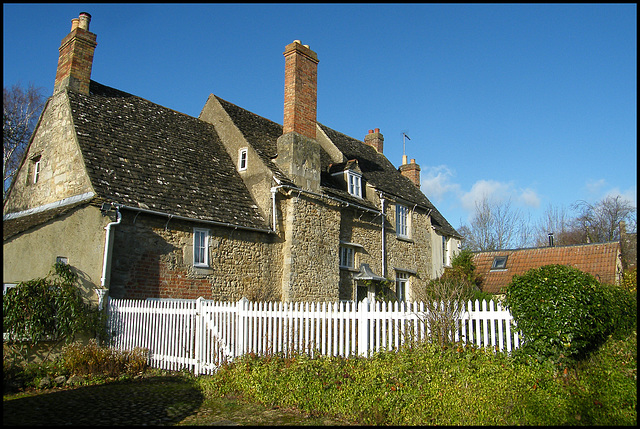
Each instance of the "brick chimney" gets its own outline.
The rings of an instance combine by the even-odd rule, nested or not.
[[[285,58],[285,76],[284,111],[283,134],[293,131],[312,139],[316,138],[317,89],[317,67],[318,61],[316,53],[310,50],[309,45],[301,45],[299,40],[295,40],[294,42],[286,46],[284,54]]]
[[[408,178],[420,189],[420,169],[419,165],[415,163],[415,159],[411,159],[409,164],[406,163],[406,155],[403,155],[403,164],[399,167],[399,171],[400,171],[402,175]]]
[[[364,143],[375,148],[378,153],[383,153],[383,149],[384,137],[380,132],[379,128],[375,128],[375,130],[369,130],[367,135],[365,136]]]
[[[82,11],[77,18],[72,19],[72,25],[70,33],[62,40],[59,50],[59,55],[58,66],[55,80],[54,93],[67,88],[75,90],[85,94],[89,94],[89,86],[94,52],[96,45],[96,34],[89,32],[89,25],[91,18],[91,14]]]
[[[310,49],[308,45],[303,45],[297,40],[287,45],[283,54],[285,58],[284,118],[283,125],[283,134],[277,141],[278,153],[276,164],[301,188],[316,191],[320,189],[320,146],[316,139],[317,85],[317,54]]]

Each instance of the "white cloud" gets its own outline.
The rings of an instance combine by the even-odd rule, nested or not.
[[[591,180],[587,182],[585,186],[588,192],[593,195],[597,195],[601,194],[601,189],[605,186],[606,182],[604,178],[599,180]]]
[[[474,212],[476,203],[486,197],[490,201],[497,203],[500,203],[510,198],[513,193],[513,185],[510,183],[504,183],[492,180],[479,180],[474,183],[470,191],[462,194],[460,198],[460,201],[464,209],[472,213]]]
[[[514,186],[513,182],[501,182],[493,180],[483,180],[475,181],[470,190],[471,191],[460,193],[460,201],[462,208],[467,212],[469,220],[475,212],[476,203],[486,197],[492,203],[500,204],[510,200],[516,205],[535,208],[539,207],[541,203],[541,199],[535,190],[530,188],[523,189],[519,189]]]
[[[625,200],[629,201],[635,206],[637,206],[637,193],[636,188],[631,188],[621,192],[619,188],[616,187],[609,190],[604,194],[603,198],[621,196]]]
[[[441,165],[436,167],[427,167],[422,169],[421,189],[425,195],[434,202],[438,203],[443,201],[445,194],[449,193],[453,193],[457,196],[460,192],[460,185],[452,182],[452,178],[456,175],[445,165]]]
[[[519,202],[528,207],[539,208],[541,202],[540,198],[535,191],[535,190],[527,188],[522,191],[518,198]]]

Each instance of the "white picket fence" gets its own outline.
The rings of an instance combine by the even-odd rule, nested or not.
[[[108,298],[108,324],[111,346],[120,350],[130,350],[136,347],[148,348],[151,366],[171,370],[188,369],[196,374],[211,374],[224,362],[247,353],[265,354],[294,352],[348,357],[356,355],[366,356],[375,351],[396,349],[408,341],[423,340],[430,335],[428,323],[424,323],[428,310],[424,303],[338,302],[252,303],[245,299],[235,302],[218,302],[200,298],[196,300],[130,300]],[[518,347],[520,341],[510,313],[492,301],[470,302],[456,309],[458,321],[451,334],[456,341],[509,352]]]

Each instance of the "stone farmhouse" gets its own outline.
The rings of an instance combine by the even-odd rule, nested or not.
[[[197,119],[91,80],[91,68],[97,37],[89,31],[91,16],[85,12],[72,21],[71,32],[62,40],[53,95],[48,99],[3,207],[3,281],[6,285],[46,275],[57,260],[71,265],[80,275],[83,289],[93,300],[106,293],[115,298],[196,298],[237,300],[244,296],[254,300],[310,301],[359,300],[375,294],[383,280],[399,299],[411,299],[415,291],[440,274],[458,249],[461,237],[420,190],[420,169],[413,159],[397,168],[383,155],[384,139],[378,128],[368,131],[360,141],[316,121],[318,54],[296,40],[285,48],[285,90],[283,126],[211,94]]]

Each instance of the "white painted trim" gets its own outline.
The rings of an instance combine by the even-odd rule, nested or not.
[[[70,197],[57,201],[33,208],[18,212],[3,215],[3,220],[13,219],[61,207],[81,202],[92,199],[96,194],[93,192],[88,192],[86,193]]]

